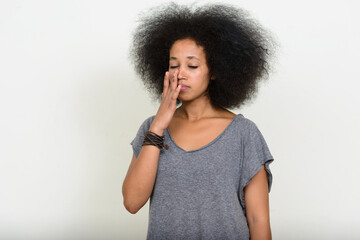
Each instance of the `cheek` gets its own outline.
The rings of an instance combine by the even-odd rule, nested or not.
[[[203,83],[204,84],[202,84],[204,89],[206,89],[208,87],[209,81],[207,78],[204,78]]]
[[[201,76],[198,77],[202,79],[201,83],[202,81],[202,84],[207,86],[209,83],[209,79],[210,81],[209,76],[207,73],[202,73]]]

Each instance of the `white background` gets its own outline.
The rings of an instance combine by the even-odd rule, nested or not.
[[[121,188],[132,154],[130,142],[141,124],[147,117],[156,113],[158,103],[152,103],[149,95],[136,75],[128,57],[132,31],[141,12],[164,1],[133,0],[125,4],[119,1],[36,1],[19,1],[1,0],[0,6],[0,239],[145,239],[147,229],[148,203],[135,215],[128,213],[123,206]],[[360,239],[359,151],[360,147],[359,67],[360,19],[355,1],[324,1],[246,0],[241,1],[224,1],[246,9],[267,28],[273,32],[281,44],[275,69],[268,82],[262,85],[253,103],[235,111],[254,121],[262,132],[275,159],[270,166],[275,177],[269,199],[273,239]]]

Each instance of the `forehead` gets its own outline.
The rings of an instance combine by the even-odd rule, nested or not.
[[[192,57],[196,57],[192,59],[194,59],[198,58],[199,59],[205,59],[205,53],[202,46],[198,45],[194,40],[190,39],[182,39],[174,42],[174,43],[170,49],[170,56],[173,57],[179,58],[183,57],[187,58]]]

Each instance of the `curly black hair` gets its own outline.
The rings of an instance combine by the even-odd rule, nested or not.
[[[174,42],[181,39],[192,38],[198,45],[203,47],[205,53],[210,75],[216,78],[209,82],[207,93],[213,106],[224,108],[236,108],[253,98],[257,93],[259,81],[268,78],[270,67],[269,63],[276,44],[271,34],[267,31],[245,11],[229,5],[219,4],[205,5],[194,9],[186,6],[171,3],[153,8],[140,18],[140,22],[133,35],[133,44],[130,49],[130,56],[135,66],[136,71],[143,81],[147,89],[155,95],[155,99],[160,100],[163,87],[164,73],[169,69],[169,55],[170,49]]]

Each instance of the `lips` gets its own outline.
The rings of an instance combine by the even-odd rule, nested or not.
[[[182,85],[181,84],[181,89],[179,90],[183,90],[181,91],[188,89],[189,87],[190,86]]]

